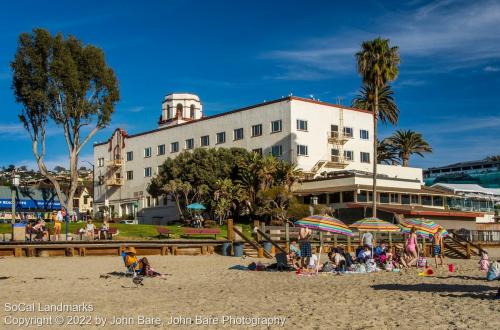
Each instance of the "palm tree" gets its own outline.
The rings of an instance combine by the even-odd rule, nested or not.
[[[377,155],[377,160],[379,164],[388,164],[395,165],[399,164],[398,152],[395,149],[392,145],[388,140],[387,138],[383,140],[378,142]]]
[[[409,159],[412,154],[416,154],[423,157],[423,153],[431,153],[432,149],[430,145],[423,139],[422,134],[411,130],[398,130],[391,136],[387,139],[389,143],[394,149],[397,153],[402,162],[402,165],[406,168],[409,164]]]
[[[378,98],[379,114],[378,118],[385,124],[390,123],[395,125],[398,121],[400,111],[393,97],[394,92],[389,85],[387,85],[378,90]],[[352,107],[370,111],[375,113],[375,89],[372,84],[366,84],[361,87],[361,93],[352,100]]]
[[[376,185],[377,167],[377,127],[379,115],[379,90],[382,90],[387,84],[395,79],[398,73],[398,65],[400,61],[398,47],[391,47],[388,40],[379,37],[370,41],[364,41],[361,46],[361,50],[356,54],[357,64],[357,69],[362,78],[363,83],[367,86],[372,86],[373,90],[373,105],[374,127],[373,150],[374,155],[373,160],[373,217],[376,217],[377,189]]]
[[[279,161],[277,165],[276,179],[279,183],[284,185],[286,189],[291,190],[293,184],[300,180],[302,178],[303,174],[302,170],[297,168],[296,164],[285,162],[287,161]]]

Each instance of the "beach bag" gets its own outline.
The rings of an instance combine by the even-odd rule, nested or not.
[[[391,262],[393,261],[388,261],[385,265],[385,270],[390,271],[392,271],[394,267],[393,263]]]
[[[427,266],[427,261],[425,257],[419,257],[417,263],[417,267],[422,268],[428,267]]]
[[[500,279],[500,263],[496,262],[491,263],[487,273],[487,279],[488,281],[492,281],[496,279]]]

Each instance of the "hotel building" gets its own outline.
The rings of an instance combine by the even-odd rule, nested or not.
[[[363,191],[368,191],[372,181],[371,176],[373,157],[373,115],[368,111],[292,96],[282,98],[211,116],[204,116],[202,103],[197,95],[183,93],[173,93],[163,99],[161,115],[156,129],[131,135],[118,127],[106,142],[94,144],[95,177],[94,188],[94,211],[102,210],[103,206],[109,206],[111,214],[119,216],[134,214],[143,223],[161,224],[179,218],[172,202],[154,198],[147,193],[147,187],[152,177],[158,173],[159,166],[169,157],[174,157],[184,151],[196,148],[221,148],[239,147],[261,154],[270,154],[295,164],[307,174],[308,180],[295,187],[296,193],[307,203],[310,196],[321,195],[321,202],[336,207],[344,207],[355,202],[362,202]],[[423,182],[422,169],[378,164],[382,201],[386,197],[382,186],[402,194],[409,189],[415,195],[420,196]],[[431,206],[444,208],[444,204],[431,198]],[[413,204],[422,203],[421,198],[409,197]],[[407,196],[398,196],[399,203],[405,204]]]

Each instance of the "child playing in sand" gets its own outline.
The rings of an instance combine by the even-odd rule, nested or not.
[[[481,258],[479,262],[481,272],[482,271],[488,271],[489,267],[489,261],[488,254],[484,251],[482,251],[481,254]]]

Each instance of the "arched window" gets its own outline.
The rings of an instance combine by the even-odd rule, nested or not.
[[[182,118],[183,116],[183,105],[180,103],[178,103],[176,107],[176,117],[178,118]]]
[[[190,107],[190,117],[191,119],[195,119],[195,106],[193,103]]]
[[[166,110],[167,119],[170,119],[172,116],[172,110],[170,105],[167,105],[167,112]]]

